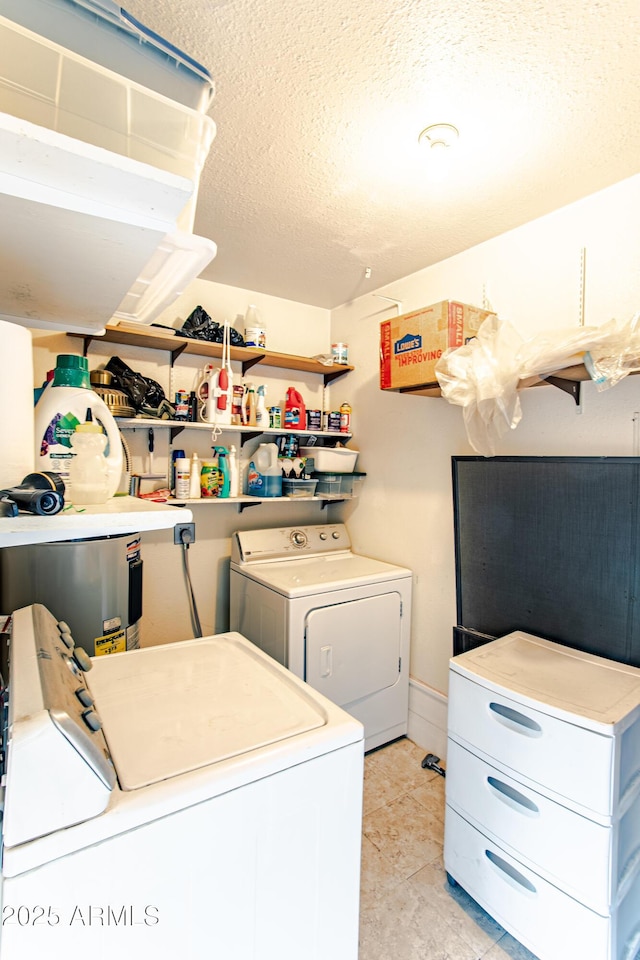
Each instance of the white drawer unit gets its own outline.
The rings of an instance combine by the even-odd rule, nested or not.
[[[517,939],[543,960],[638,960],[640,956],[640,669],[589,655],[518,631],[450,660],[450,676],[444,861],[449,880],[460,885]]]

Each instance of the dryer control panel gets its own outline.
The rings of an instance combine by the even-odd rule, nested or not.
[[[317,556],[329,553],[351,551],[351,544],[349,535],[345,524],[329,524],[286,527],[236,532],[232,539],[232,563],[244,564],[256,561],[277,560],[303,556]]]

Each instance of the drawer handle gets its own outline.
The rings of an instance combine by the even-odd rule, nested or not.
[[[535,886],[523,875],[509,863],[493,852],[489,850],[485,850],[485,854],[489,861],[499,870],[514,884],[533,894],[537,893]]]
[[[538,815],[540,811],[538,807],[534,802],[511,786],[489,775],[487,782],[497,793],[500,799],[506,802],[508,806],[516,809],[521,808],[519,812],[526,812],[527,814]]]
[[[503,704],[491,702],[488,707],[502,722],[506,721],[505,725],[514,730],[527,736],[536,737],[542,735],[542,727],[535,721],[523,714]]]

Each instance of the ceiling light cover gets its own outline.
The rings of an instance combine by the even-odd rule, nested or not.
[[[418,141],[432,149],[438,150],[442,148],[447,148],[453,145],[459,137],[459,132],[457,128],[451,124],[445,123],[439,123],[430,125],[423,129],[419,135]]]

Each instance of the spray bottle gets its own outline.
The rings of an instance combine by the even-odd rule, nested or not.
[[[269,427],[269,419],[266,404],[266,388],[264,385],[260,385],[257,390],[256,409],[256,426]]]
[[[228,452],[226,448],[222,446],[218,446],[214,448],[217,453],[218,459],[219,485],[219,491],[218,496],[221,498],[229,498],[230,494],[230,478],[228,456]]]

